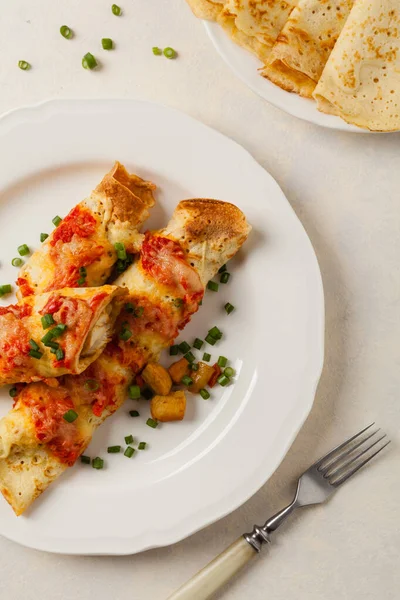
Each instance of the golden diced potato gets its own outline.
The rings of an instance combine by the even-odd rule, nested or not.
[[[184,391],[175,391],[166,396],[157,395],[153,397],[150,404],[151,412],[151,416],[155,419],[162,422],[177,421],[184,419],[186,408],[186,397]]]
[[[145,368],[141,374],[143,379],[147,384],[156,394],[164,396],[168,395],[171,389],[172,385],[172,381],[169,373],[162,365],[155,363],[149,363]]]
[[[203,362],[198,362],[198,371],[191,371],[190,376],[194,383],[187,388],[192,393],[199,393],[200,389],[204,388],[207,385],[214,373],[214,368],[211,366]]]
[[[189,374],[189,363],[184,357],[179,360],[171,365],[168,370],[173,382],[176,384],[180,384],[183,377]]]

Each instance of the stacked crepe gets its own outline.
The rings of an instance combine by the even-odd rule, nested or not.
[[[400,3],[396,0],[285,0],[281,2],[274,0],[187,0],[197,17],[218,21],[235,42],[253,52],[264,64],[259,73],[287,91],[297,93],[304,97],[316,100],[318,109],[323,112],[339,116],[349,123],[374,131],[392,131],[400,129],[400,113],[396,99],[400,91]]]

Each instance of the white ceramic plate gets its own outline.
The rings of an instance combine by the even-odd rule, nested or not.
[[[10,113],[0,120],[0,229],[0,283],[15,281],[17,270],[9,265],[19,243],[38,248],[40,232],[52,230],[51,217],[64,214],[91,191],[116,159],[159,186],[158,202],[148,226],[164,226],[179,200],[191,197],[211,197],[229,200],[244,210],[254,229],[246,245],[229,266],[233,279],[217,293],[208,292],[201,310],[184,333],[183,339],[203,338],[210,327],[217,324],[224,332],[224,340],[210,351],[216,359],[220,353],[230,358],[238,373],[235,384],[212,392],[211,401],[191,396],[185,421],[161,425],[155,431],[145,425],[149,403],[140,402],[141,418],[131,419],[127,412],[136,406],[131,400],[98,431],[86,454],[104,456],[107,466],[101,472],[79,463],[52,486],[23,517],[16,518],[7,503],[0,498],[0,534],[28,546],[54,552],[85,554],[125,554],[174,543],[232,511],[257,491],[277,468],[311,409],[323,362],[324,302],[320,273],[311,243],[276,182],[236,143],[175,110],[148,103],[113,101],[55,101]],[[128,459],[122,455],[106,455],[106,446],[122,443],[127,433],[149,443],[148,449]],[[5,414],[11,405],[7,390],[1,390],[1,414]],[[228,300],[238,309],[227,317],[223,308]]]
[[[324,127],[350,132],[371,133],[366,130],[349,124],[338,117],[319,112],[314,101],[301,97],[297,94],[287,92],[260,75],[258,69],[262,66],[260,61],[249,52],[234,43],[217,23],[202,21],[213,43],[220,55],[238,77],[257,94],[278,108],[296,117]]]

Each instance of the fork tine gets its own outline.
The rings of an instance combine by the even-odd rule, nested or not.
[[[333,464],[332,467],[325,472],[324,477],[330,479],[336,476],[342,472],[342,471],[346,471],[349,466],[360,458],[365,454],[371,450],[372,448],[386,437],[386,434],[385,434],[377,440],[359,453],[357,455],[346,462],[339,467],[335,467],[336,464],[340,464],[340,460]],[[344,455],[346,456],[350,454],[354,451],[352,450]],[[333,471],[331,470],[333,466]]]
[[[359,464],[358,464],[346,474],[330,485],[334,487],[338,487],[340,486],[351,477],[360,469],[365,465],[384,449],[384,448],[390,444],[391,440],[387,442],[374,453]]]
[[[336,447],[324,456],[320,458],[320,459],[316,461],[313,466],[319,468],[323,462],[332,457],[340,450],[346,446],[350,443],[355,439],[361,435],[366,431],[372,427],[375,423],[371,423],[371,424]]]
[[[326,465],[324,460],[323,462],[324,466],[318,470],[325,474],[333,468],[340,464],[343,460],[345,458],[354,452],[358,448],[374,436],[381,430],[378,428],[369,435],[363,438],[357,444],[351,445],[350,449],[343,452],[336,456],[330,461]]]

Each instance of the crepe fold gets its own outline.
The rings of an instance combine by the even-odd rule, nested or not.
[[[272,49],[266,66],[260,73],[285,90],[298,93],[302,96],[311,98],[325,65],[351,10],[354,0],[299,0],[282,29]]]
[[[17,283],[19,287],[17,294],[18,298],[66,287],[91,286],[95,287],[104,284],[118,258],[114,243],[119,242],[124,244],[126,251],[133,254],[138,251],[142,238],[138,230],[149,216],[149,210],[154,204],[153,194],[155,185],[127,172],[124,166],[117,162],[88,198],[73,208],[41,246],[30,258],[20,271]],[[85,276],[81,277],[83,268]]]
[[[115,283],[128,290],[124,306],[116,326],[116,334],[102,355],[83,373],[75,377],[66,376],[57,387],[53,388],[43,383],[33,383],[21,390],[10,413],[0,421],[0,490],[18,516],[68,467],[72,465],[88,445],[96,428],[122,405],[127,396],[127,387],[148,361],[157,360],[161,351],[168,347],[197,310],[207,282],[227,260],[235,254],[247,238],[250,228],[242,212],[232,204],[206,199],[181,201],[166,229],[147,234],[136,262]],[[70,409],[79,415],[72,423],[66,422],[63,416]]]
[[[85,370],[101,353],[112,336],[115,321],[120,311],[125,291],[115,286],[106,285],[99,288],[76,289],[67,288],[34,296],[26,297],[18,304],[0,308],[0,385],[38,381],[48,378],[59,377],[66,374],[78,374]]]
[[[400,84],[400,6],[398,0],[356,0],[346,23],[325,67],[314,93],[319,109],[323,112],[340,116],[347,122],[374,131],[392,131],[400,129],[400,112],[399,108]]]

